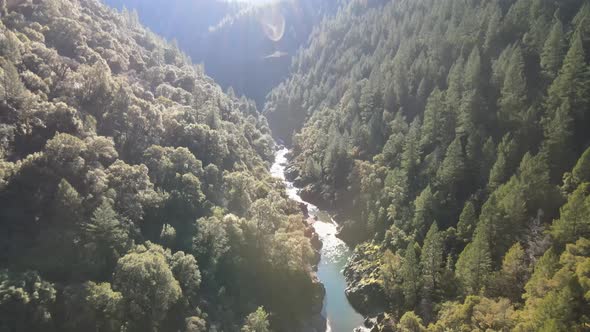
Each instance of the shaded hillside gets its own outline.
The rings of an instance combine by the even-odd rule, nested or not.
[[[299,48],[306,43],[313,27],[319,23],[324,16],[335,12],[341,0],[318,1],[306,0],[287,0],[261,5],[246,5],[238,2],[230,4],[222,1],[203,1],[191,2],[178,0],[172,1],[151,1],[147,2],[130,0],[106,0],[106,3],[119,7],[123,5],[130,9],[137,9],[142,22],[155,31],[169,38],[178,40],[178,45],[189,54],[194,61],[204,63],[206,73],[214,78],[225,89],[231,86],[238,95],[243,94],[256,101],[259,107],[263,106],[265,96],[272,88],[288,75],[291,58]],[[282,31],[275,36],[268,29]]]

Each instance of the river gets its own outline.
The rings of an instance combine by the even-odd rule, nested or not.
[[[321,251],[321,260],[318,266],[317,276],[323,284],[326,290],[323,308],[323,314],[327,321],[327,332],[350,332],[357,327],[362,326],[363,317],[352,308],[345,295],[346,282],[342,270],[352,252],[345,243],[336,237],[337,225],[328,213],[319,209],[314,205],[301,199],[298,193],[298,189],[285,178],[285,168],[287,164],[286,155],[289,149],[283,148],[277,152],[274,163],[271,168],[272,175],[283,180],[288,196],[295,201],[306,204],[310,217],[316,219],[313,225],[323,244]]]

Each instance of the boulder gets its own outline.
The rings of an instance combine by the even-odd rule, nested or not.
[[[307,204],[300,202],[299,201],[298,206],[299,208],[303,214],[306,220],[307,219],[309,218],[309,212]]]

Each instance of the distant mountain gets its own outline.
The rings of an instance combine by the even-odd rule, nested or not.
[[[120,9],[124,7],[137,10],[141,22],[156,32],[170,39],[176,39],[180,48],[189,54],[194,61],[204,63],[207,74],[211,76],[225,89],[232,87],[237,94],[243,94],[257,102],[258,106],[262,107],[267,93],[287,76],[293,54],[305,44],[314,26],[318,24],[325,15],[334,13],[343,0],[314,1],[310,0],[286,0],[260,5],[248,5],[240,2],[175,0],[171,1],[157,0],[150,1],[130,0],[104,0],[107,4]]]
[[[235,14],[247,6],[241,2],[231,2],[215,0],[146,0],[103,0],[103,2],[110,6],[120,10],[124,8],[137,11],[142,23],[163,37],[176,40],[182,45],[190,45],[194,43],[200,44],[207,33],[209,27],[217,24],[226,16]]]

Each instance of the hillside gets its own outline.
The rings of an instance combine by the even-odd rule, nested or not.
[[[378,315],[378,331],[512,330],[521,331],[579,331],[587,329],[589,320],[588,277],[590,224],[585,216],[590,203],[588,190],[590,146],[590,2],[581,0],[558,1],[530,0],[479,1],[475,0],[412,1],[354,0],[312,32],[309,45],[294,56],[292,75],[269,94],[264,111],[276,136],[293,143],[291,175],[297,185],[305,186],[301,197],[337,211],[343,227],[340,236],[357,248],[345,272],[349,283],[347,295],[359,311],[367,315]]]
[[[312,30],[325,16],[334,14],[342,0],[317,1],[309,0],[283,0],[262,4],[250,4],[246,2],[206,1],[166,0],[148,1],[126,0],[104,0],[108,4],[119,8],[123,6],[136,10],[142,23],[171,40],[177,40],[179,47],[183,50],[196,62],[204,64],[206,73],[212,77],[226,90],[231,87],[237,95],[245,95],[256,102],[261,109],[266,96],[271,89],[287,77],[290,69],[291,58],[301,46],[305,45]],[[273,35],[273,28],[278,32]]]
[[[322,299],[321,287],[310,275],[315,258],[299,206],[288,200],[281,183],[269,176],[268,168],[274,157],[274,144],[265,118],[258,113],[253,101],[224,94],[221,88],[176,47],[145,29],[130,11],[119,13],[95,0],[50,0],[16,3],[0,1],[0,300],[0,331],[261,331],[259,327],[294,332],[312,315],[311,308]]]

